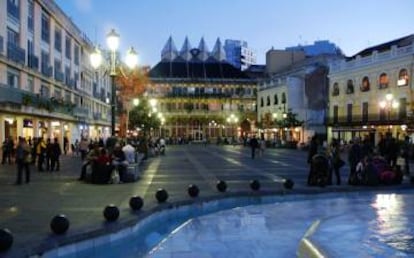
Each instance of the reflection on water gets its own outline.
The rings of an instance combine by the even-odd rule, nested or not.
[[[294,257],[300,241],[313,222],[320,220],[319,233],[315,233],[314,238],[332,257],[413,257],[414,251],[414,218],[414,197],[413,191],[395,194],[378,194],[362,193],[342,195],[338,194],[320,198],[312,198],[272,204],[250,206],[222,211],[189,220],[167,237],[151,251],[147,257],[289,257]]]
[[[414,253],[414,238],[412,221],[413,217],[413,213],[412,210],[414,209],[413,202],[406,198],[406,195],[388,194],[378,194],[371,206],[375,209],[377,215],[376,222],[372,224],[372,228],[370,229],[377,238],[377,240],[386,244],[396,249],[409,253]]]

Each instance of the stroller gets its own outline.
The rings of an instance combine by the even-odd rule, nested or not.
[[[329,160],[325,155],[319,154],[317,154],[312,157],[312,159],[310,173],[308,176],[308,185],[313,186],[318,186],[322,187],[326,186],[329,182],[330,164]]]

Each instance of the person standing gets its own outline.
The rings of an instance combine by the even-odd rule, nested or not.
[[[411,147],[410,138],[409,136],[405,136],[404,141],[402,145],[401,152],[401,156],[404,160],[404,172],[406,175],[410,175],[409,158],[410,160]]]
[[[8,145],[9,138],[5,138],[5,139],[2,144],[2,162],[0,162],[4,165],[7,161],[8,158],[8,162],[10,165],[10,156],[9,151],[8,147],[9,149],[9,143]]]
[[[23,137],[19,137],[19,141],[18,145],[16,149],[16,157],[17,171],[17,175],[16,184],[20,185],[21,183],[22,185],[22,180],[23,168],[25,171],[25,182],[28,183],[30,182],[30,169],[29,165],[31,160],[30,159],[30,152],[31,154],[30,147],[26,141]]]
[[[57,138],[55,138],[54,141],[55,142],[51,144],[51,158],[50,156],[51,161],[51,165],[50,170],[51,172],[55,170],[55,171],[59,171],[60,169],[60,160],[59,160],[61,153],[61,149]]]
[[[331,145],[331,152],[332,164],[332,168],[335,174],[336,178],[336,184],[339,185],[341,184],[340,168],[344,165],[344,163],[340,155],[340,148],[339,143],[337,140],[333,140],[332,144]],[[332,173],[330,176],[330,180],[332,183]]]
[[[348,182],[348,184],[354,185],[357,181],[357,177],[356,168],[358,164],[362,159],[360,143],[359,142],[359,138],[355,138],[353,143],[349,151],[348,158],[348,160],[350,168],[350,172]]]
[[[255,154],[256,148],[260,147],[259,146],[259,143],[255,135],[254,134],[251,140],[250,139],[251,154],[251,158],[253,159],[255,158]]]
[[[69,147],[69,141],[67,137],[65,136],[63,139],[63,147],[64,155],[68,155],[67,154]]]
[[[43,169],[43,164],[45,159],[46,151],[46,144],[44,140],[45,139],[41,137],[39,140],[39,141],[36,148],[37,160],[37,167],[39,172],[45,171]]]

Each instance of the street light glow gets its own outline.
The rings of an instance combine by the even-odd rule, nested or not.
[[[119,45],[119,40],[120,36],[114,29],[110,29],[112,30],[107,34],[107,44],[110,50],[112,51],[116,51],[118,49]]]
[[[90,58],[90,62],[93,68],[96,69],[100,66],[102,62],[102,58],[101,51],[96,47],[92,53],[91,52]]]
[[[133,68],[137,65],[138,61],[138,57],[137,53],[132,46],[127,52],[126,59],[125,57],[125,62],[129,68]]]

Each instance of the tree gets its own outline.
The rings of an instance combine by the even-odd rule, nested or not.
[[[116,78],[116,82],[118,94],[118,111],[120,130],[119,135],[126,137],[126,128],[127,110],[130,106],[133,99],[141,96],[145,92],[146,86],[148,82],[148,73],[149,69],[147,67],[141,68],[130,69],[119,66],[118,76]]]
[[[129,114],[129,129],[134,129],[138,127],[145,131],[145,132],[153,128],[155,129],[160,127],[161,123],[160,119],[158,118],[156,113],[152,113],[152,111],[147,98],[144,98],[140,100],[140,104],[139,105],[132,108]]]

